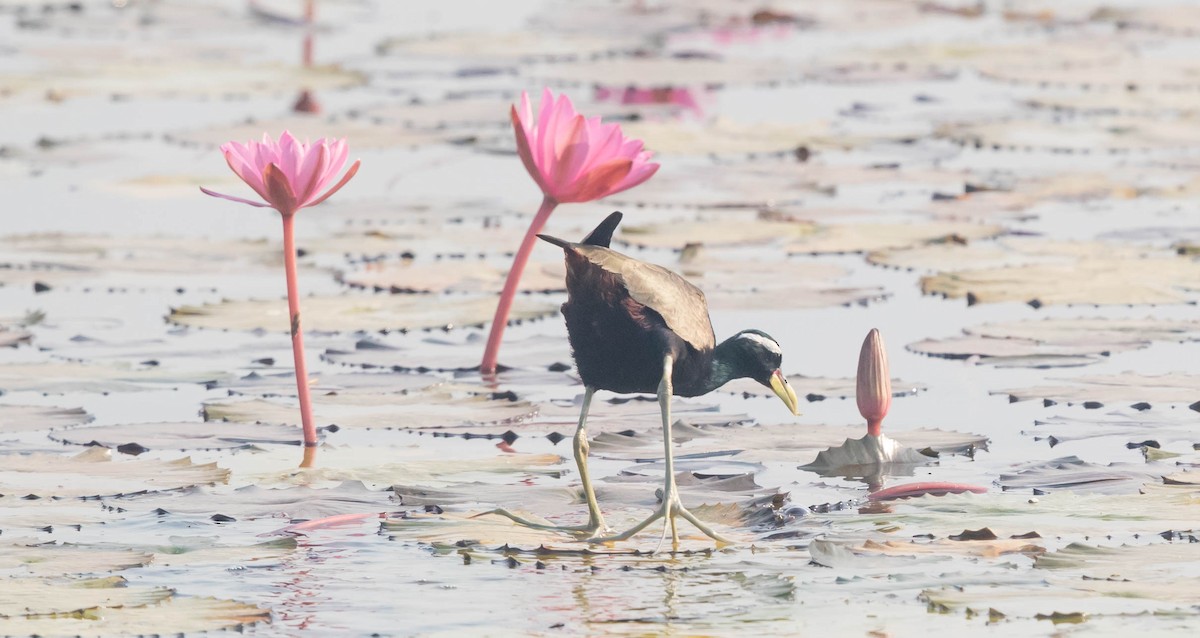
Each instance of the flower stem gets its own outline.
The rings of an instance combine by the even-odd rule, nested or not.
[[[881,436],[882,418],[878,419],[868,419],[867,426],[868,424],[868,434],[877,437]]]
[[[294,229],[294,214],[283,213],[284,256],[290,323],[298,397],[300,407],[303,430],[304,444],[307,448],[317,446],[317,434],[313,420],[303,344],[300,316]]]
[[[553,198],[545,197],[517,252],[505,282],[491,327],[481,365],[481,372],[485,374],[493,374],[496,369],[499,348],[517,290],[521,276],[537,239],[536,235],[543,229],[548,219],[558,204]]]

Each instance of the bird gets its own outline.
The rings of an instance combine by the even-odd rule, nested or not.
[[[494,510],[521,524],[582,534],[593,544],[626,540],[657,520],[665,517],[663,539],[669,527],[674,545],[678,544],[677,516],[688,521],[713,540],[730,543],[682,506],[674,476],[670,404],[672,395],[687,397],[701,396],[736,378],[750,378],[771,389],[793,414],[799,414],[796,394],[781,371],[782,349],[776,340],[760,330],[746,329],[717,344],[703,291],[665,267],[647,263],[610,249],[611,237],[624,216],[614,211],[579,243],[541,234],[537,237],[564,250],[568,299],[561,307],[577,371],[585,387],[573,448],[589,510],[589,523],[577,526],[553,526],[531,522],[501,510]],[[665,481],[661,504],[652,515],[625,531],[611,535],[603,519],[587,469],[588,440],[585,428],[592,397],[598,389],[619,393],[656,393],[661,413],[664,442]]]

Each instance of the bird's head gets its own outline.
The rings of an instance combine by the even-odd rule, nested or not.
[[[736,360],[742,373],[769,388],[780,398],[794,415],[798,415],[798,398],[780,369],[782,358],[782,349],[777,341],[762,331],[754,330],[743,330],[730,339],[729,343],[737,353]]]

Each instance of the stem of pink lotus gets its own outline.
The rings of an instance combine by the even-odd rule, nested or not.
[[[879,437],[881,434],[882,422],[882,418],[878,419],[869,419],[867,424],[868,426],[868,434],[872,436]]]
[[[494,317],[481,364],[481,372],[485,374],[493,374],[496,369],[499,348],[521,277],[537,239],[536,235],[541,232],[550,216],[559,203],[547,196],[543,201],[517,252],[505,282]]]
[[[283,213],[284,257],[290,322],[297,390],[302,420],[304,444],[307,448],[317,446],[317,434],[313,420],[302,336],[297,278],[296,251],[294,233],[294,213]]]

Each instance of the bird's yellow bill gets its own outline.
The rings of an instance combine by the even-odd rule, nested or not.
[[[777,396],[782,400],[793,415],[799,415],[798,406],[798,398],[794,391],[780,370],[776,370],[772,375],[770,379],[770,386]]]

